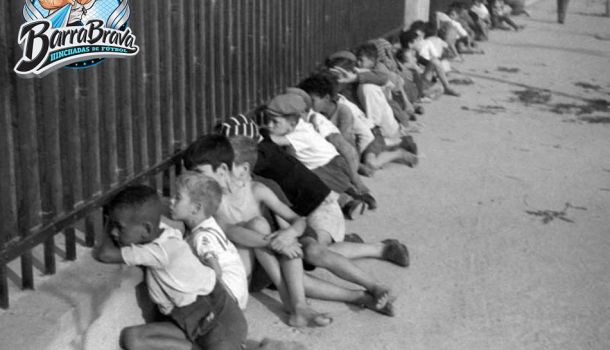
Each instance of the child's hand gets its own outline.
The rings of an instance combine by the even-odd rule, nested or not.
[[[274,250],[280,252],[284,250],[287,247],[293,244],[297,243],[296,234],[293,229],[289,228],[279,230],[266,236],[266,239],[270,241],[270,247]]]
[[[329,69],[330,71],[331,72],[337,76],[337,81],[340,83],[349,83],[356,82],[358,79],[357,74],[353,72],[350,72],[340,67],[336,66]]]
[[[212,252],[206,252],[200,259],[201,262],[205,265],[211,268],[215,271],[218,276],[220,276],[221,272],[221,268],[219,263],[217,254],[216,254]]]
[[[286,256],[291,259],[301,258],[303,255],[302,248],[301,250],[301,246],[298,242],[293,244],[288,246],[281,250],[273,250],[276,251],[276,252]]]

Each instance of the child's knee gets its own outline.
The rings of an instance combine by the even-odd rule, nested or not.
[[[269,224],[265,218],[261,217],[256,217],[248,221],[245,225],[245,227],[252,230],[265,235],[271,233],[271,228]]]
[[[321,244],[316,242],[317,243],[311,243],[306,245],[304,249],[304,259],[308,262],[312,264],[316,265],[324,261],[326,257],[328,251],[326,247]]]

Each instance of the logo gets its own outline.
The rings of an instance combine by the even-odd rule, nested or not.
[[[63,67],[72,68],[85,68],[99,63],[105,58],[124,58],[136,55],[140,48],[135,44],[136,38],[127,25],[131,13],[127,0],[26,0],[22,12],[26,22],[20,26],[18,41],[23,50],[23,55],[14,68],[15,73],[24,78],[43,77],[51,72]]]

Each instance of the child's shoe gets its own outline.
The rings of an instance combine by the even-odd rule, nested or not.
[[[384,259],[402,267],[408,267],[410,263],[409,253],[406,246],[395,239],[387,239],[382,241],[384,244],[384,248],[382,254],[383,259]]]
[[[344,242],[359,243],[364,243],[364,240],[356,233],[348,233],[350,234],[346,234],[343,240]]]
[[[348,202],[341,208],[343,214],[346,219],[353,220],[354,218],[354,214],[360,205],[364,206],[364,204],[361,200],[360,200],[355,199]],[[364,210],[363,206],[362,212]]]
[[[414,141],[412,136],[408,135],[401,137],[400,147],[413,154],[416,155],[418,154],[418,150],[417,145]]]

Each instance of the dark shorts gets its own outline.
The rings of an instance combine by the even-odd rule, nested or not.
[[[214,349],[218,348],[240,350],[245,348],[247,332],[247,324],[242,311],[235,300],[231,298],[222,283],[217,283],[214,289],[209,295],[200,295],[196,301],[186,306],[175,308],[170,315],[172,320],[184,331],[188,339],[203,349]]]
[[[430,61],[420,56],[418,56],[417,59],[417,63],[422,66],[427,67],[430,62]]]
[[[375,127],[371,130],[374,136],[374,140],[368,145],[362,153],[361,160],[364,163],[366,155],[371,153],[376,156],[383,152],[386,146],[385,141],[382,135],[379,127]]]
[[[335,156],[330,162],[325,165],[312,170],[330,189],[340,194],[352,187],[348,164],[342,156]]]

